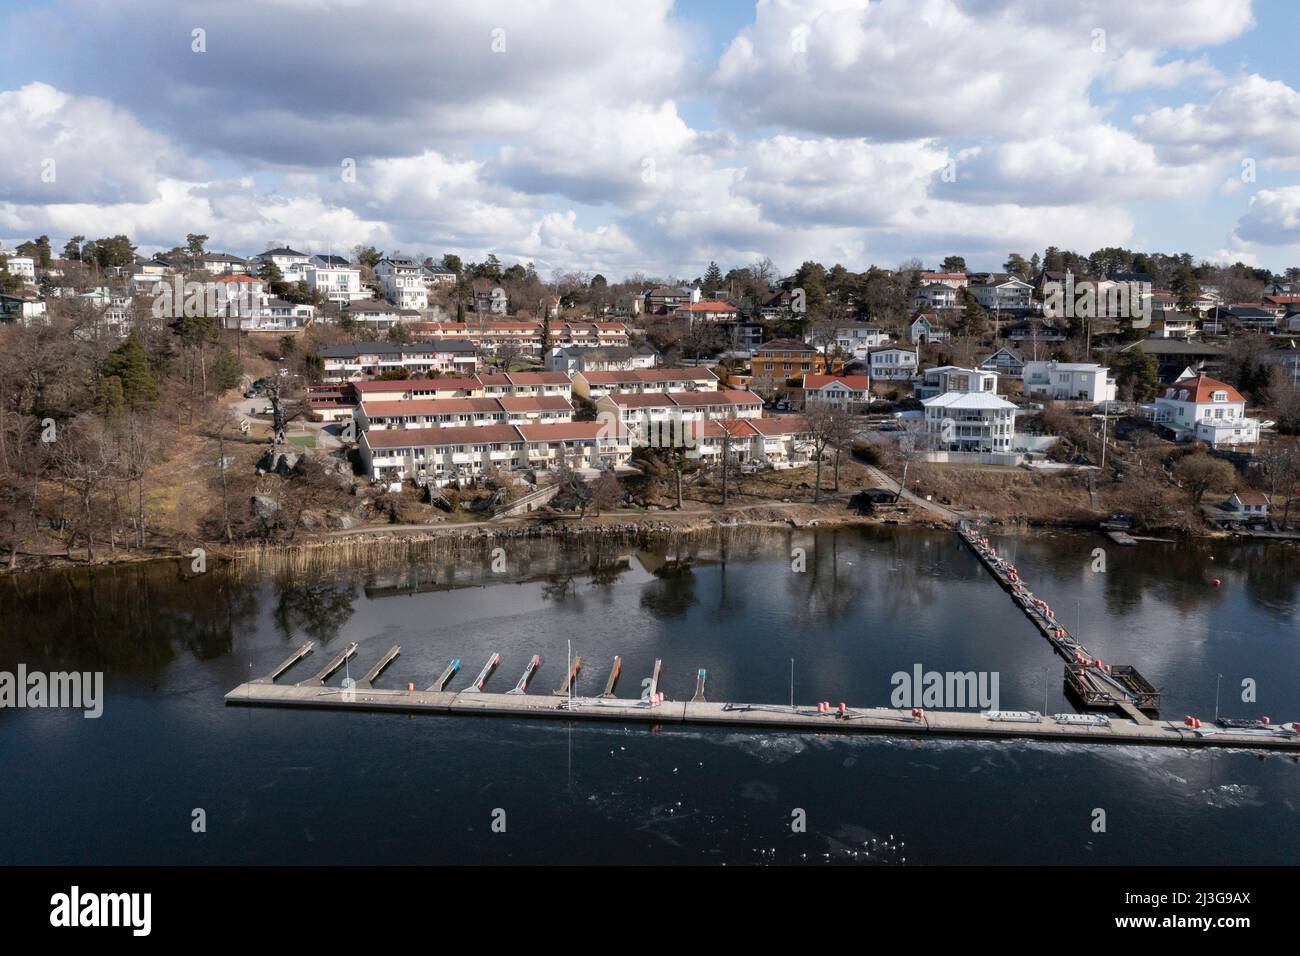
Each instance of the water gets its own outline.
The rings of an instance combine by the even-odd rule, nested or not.
[[[488,689],[506,690],[534,652],[545,658],[532,692],[547,693],[563,679],[567,640],[584,662],[578,693],[598,693],[615,653],[624,659],[620,696],[635,696],[657,657],[666,665],[661,686],[671,699],[690,697],[697,668],[708,668],[710,700],[787,702],[793,656],[797,700],[888,704],[892,672],[913,669],[998,671],[1003,708],[1064,710],[1060,660],[952,533],[889,528],[735,535],[653,553],[612,546],[509,543],[504,574],[492,575],[486,548],[348,572],[188,575],[188,562],[1,580],[0,669],[105,670],[105,715],[89,721],[75,711],[0,710],[0,863],[747,863],[1293,863],[1300,858],[1300,762],[1283,755],[1018,742],[952,741],[529,721],[225,707],[222,695],[245,679],[265,673],[306,638],[318,649],[285,679],[302,679],[350,640],[360,644],[350,675],[357,678],[394,642],[404,649],[378,686],[428,686],[453,656],[464,662],[452,689],[465,687],[493,650],[505,660]],[[1300,719],[1300,577],[1296,549],[1272,543],[1115,546],[1095,536],[1062,534],[999,539],[1032,586],[1097,656],[1136,666],[1164,692],[1162,716],[1213,715],[1217,674],[1225,715]],[[1107,573],[1090,570],[1095,547],[1106,547]],[[1245,678],[1257,681],[1258,703],[1240,701]],[[806,549],[807,572],[790,570],[794,548]],[[806,813],[807,833],[791,832],[794,811]],[[191,830],[194,810],[206,813],[206,833]],[[1106,832],[1093,832],[1096,809],[1105,811]],[[504,811],[505,833],[491,830],[495,811]]]

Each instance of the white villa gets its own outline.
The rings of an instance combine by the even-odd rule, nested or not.
[[[990,312],[996,312],[1000,310],[1017,311],[1025,311],[1031,308],[1032,285],[1013,276],[992,274],[972,283],[969,287],[971,293],[981,307]]]
[[[825,344],[827,339],[833,337],[833,344],[847,357],[859,360],[866,359],[870,349],[886,344],[889,336],[879,327],[860,325],[838,327],[831,332],[811,332],[805,338],[805,343],[819,347]]]
[[[1026,395],[1046,396],[1056,400],[1102,402],[1116,400],[1116,385],[1107,368],[1095,363],[1064,363],[1053,361],[1027,361],[1024,366],[1024,391]]]
[[[869,388],[870,382],[868,375],[805,375],[803,382],[803,390],[805,409],[821,404],[831,406],[854,412],[861,411],[870,403],[871,399]]]
[[[918,365],[916,349],[894,346],[888,346],[877,349],[871,349],[868,354],[868,370],[871,379],[877,381],[903,381],[912,379],[916,373]]]
[[[361,287],[361,270],[353,266],[341,257],[317,255],[300,272],[312,291],[319,293],[325,301],[345,303],[369,297],[369,292]]]
[[[984,392],[996,395],[998,376],[996,372],[955,366],[941,366],[924,370],[921,375],[917,390],[917,397],[923,400],[950,392]]]
[[[1017,407],[1002,397],[985,392],[970,391],[966,392],[949,392],[923,400],[925,429],[937,449],[947,451],[1006,454],[1012,454]]]
[[[1215,447],[1258,443],[1260,422],[1245,416],[1246,401],[1235,388],[1202,373],[1180,379],[1163,391],[1156,399],[1154,405],[1145,407],[1152,421],[1168,428],[1179,438],[1196,438],[1207,442]]]
[[[422,274],[422,266],[410,257],[385,257],[376,264],[374,271],[384,295],[391,302],[400,308],[422,310],[428,308],[428,293]]]
[[[296,281],[302,268],[309,264],[311,260],[311,256],[305,253],[299,252],[288,247],[273,248],[253,257],[252,262],[257,266],[270,261],[277,267],[284,278]]]

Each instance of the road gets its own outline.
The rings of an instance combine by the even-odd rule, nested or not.
[[[953,524],[965,518],[962,514],[931,501],[925,499],[903,488],[900,497],[904,500],[933,514],[945,522]],[[875,466],[863,465],[880,487],[897,492],[899,491],[899,482],[889,476]]]

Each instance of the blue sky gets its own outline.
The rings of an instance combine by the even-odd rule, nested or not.
[[[320,250],[364,243],[411,253],[532,261],[541,269],[694,276],[712,259],[729,268],[769,255],[783,271],[809,258],[856,268],[963,253],[973,268],[997,268],[1010,251],[1030,254],[1052,244],[1085,252],[1111,244],[1282,268],[1300,262],[1300,72],[1290,46],[1296,14],[1281,0],[877,0],[759,3],[651,0],[628,6],[581,0],[512,0],[440,5],[392,0],[380,20],[362,0],[237,2],[50,0],[0,9],[0,134],[17,160],[0,171],[0,242],[128,232],[146,252],[181,242],[187,232],[207,233],[210,247],[248,254],[280,241]],[[191,50],[195,29],[204,30],[205,51]],[[339,174],[347,160],[355,162],[355,182]]]

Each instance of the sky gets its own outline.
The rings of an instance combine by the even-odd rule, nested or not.
[[[0,246],[47,234],[58,250],[69,237],[129,234],[145,255],[206,233],[208,249],[249,255],[283,243],[307,252],[347,252],[360,243],[409,254],[531,262],[544,277],[558,270],[694,278],[716,260],[724,271],[769,256],[783,274],[809,259],[855,269],[962,254],[971,270],[997,270],[1012,251],[1027,257],[1052,245],[1082,253],[1113,245],[1281,269],[1300,264],[1300,69],[1291,40],[1300,11],[1285,0],[686,0],[477,0],[469,2],[326,0],[0,0]]]

